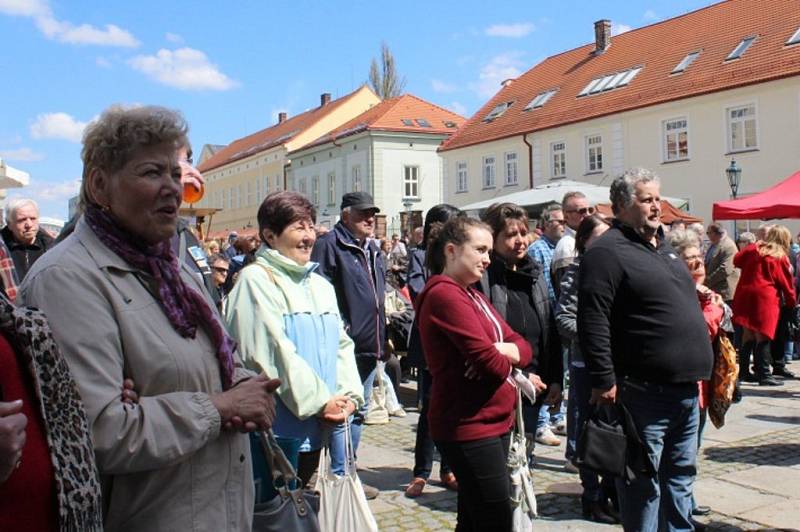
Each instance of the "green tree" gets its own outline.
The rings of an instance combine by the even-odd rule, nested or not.
[[[381,99],[385,99],[395,97],[401,95],[406,84],[406,79],[398,74],[394,57],[385,41],[381,46],[381,53],[380,62],[377,58],[372,58],[369,75],[369,85]]]

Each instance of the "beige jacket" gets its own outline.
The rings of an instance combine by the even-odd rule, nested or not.
[[[80,389],[90,423],[103,490],[105,530],[118,531],[250,531],[253,505],[253,485],[249,442],[245,435],[220,430],[220,418],[208,395],[222,391],[220,375],[210,337],[199,328],[195,339],[182,338],[171,326],[163,310],[145,286],[152,279],[137,271],[99,241],[84,220],[80,220],[73,235],[41,257],[30,270],[20,288],[19,302],[43,309]],[[132,377],[140,396],[138,407],[125,407],[120,399],[122,379]],[[184,282],[199,291],[203,287],[182,263]],[[249,374],[239,368],[235,377],[237,381]]]
[[[712,249],[705,265],[706,273],[705,285],[712,290],[720,294],[724,301],[732,301],[740,275],[739,269],[734,267],[733,260],[738,251],[736,244],[730,237],[724,235],[716,246]]]

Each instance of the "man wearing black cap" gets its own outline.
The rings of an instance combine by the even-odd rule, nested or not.
[[[367,410],[373,383],[373,374],[377,361],[384,357],[385,327],[385,315],[384,304],[385,280],[383,260],[378,246],[372,238],[375,228],[375,216],[380,210],[374,203],[372,196],[365,192],[350,192],[342,197],[340,220],[331,231],[318,238],[312,252],[312,261],[319,263],[317,271],[332,283],[336,292],[339,310],[349,336],[353,339],[358,370],[365,388],[364,393],[366,403],[361,411],[356,414],[352,427],[353,446],[357,449],[364,416]],[[365,485],[365,492],[369,499],[377,495],[377,490]]]

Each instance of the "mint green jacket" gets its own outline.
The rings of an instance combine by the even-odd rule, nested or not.
[[[226,316],[227,328],[239,344],[239,352],[246,367],[282,380],[277,392],[278,400],[274,431],[277,436],[310,439],[312,448],[316,448],[321,424],[316,416],[333,395],[347,395],[360,407],[364,404],[363,387],[356,366],[353,342],[345,331],[338,309],[334,288],[325,278],[314,272],[318,264],[310,262],[303,266],[263,245],[256,253],[256,261],[242,270],[228,298]]]

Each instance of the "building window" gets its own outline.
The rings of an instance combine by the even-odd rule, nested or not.
[[[667,120],[663,122],[663,160],[667,162],[671,161],[684,160],[689,158],[688,138],[688,120],[684,117],[675,119]]]
[[[278,191],[282,189],[281,177],[280,175],[276,175],[274,181],[275,185],[274,186],[274,191]]]
[[[240,183],[236,188],[236,208],[238,209],[242,207],[243,199],[243,193],[242,184]]]
[[[728,146],[729,152],[743,151],[757,148],[756,111],[754,103],[749,105],[727,108],[727,114]]]
[[[328,199],[327,201],[328,205],[336,205],[336,176],[335,172],[330,172],[328,175]]]
[[[490,122],[499,117],[506,112],[505,111],[515,102],[511,101],[501,103],[495,106],[489,114],[484,117],[483,122]]]
[[[316,207],[319,203],[319,177],[314,175],[311,179],[311,200]]]
[[[298,179],[298,192],[304,195],[307,195],[306,179],[307,178],[303,177]]]
[[[418,187],[419,185],[419,166],[404,166],[403,191],[403,198],[419,198],[419,193]]]
[[[505,185],[514,185],[518,184],[518,174],[517,153],[515,152],[505,153]]]
[[[592,80],[588,83],[578,95],[580,97],[596,94],[604,91],[608,91],[617,88],[626,86],[636,77],[643,67],[635,67],[630,69],[599,77]]]
[[[700,51],[694,51],[686,55],[676,67],[672,70],[671,74],[676,74],[681,73],[687,69],[695,60],[700,55]]]
[[[551,144],[552,175],[553,178],[561,178],[566,177],[566,157],[565,142],[556,142]]]
[[[227,189],[223,189],[221,198],[222,199],[220,207],[224,209],[226,208],[230,208],[228,191]]]
[[[263,197],[266,197],[269,193],[269,178],[268,176],[264,176],[263,181]]]
[[[456,173],[457,175],[456,192],[466,192],[468,188],[467,184],[468,180],[467,163],[464,161],[460,161],[456,163]]]
[[[603,170],[602,138],[603,137],[599,135],[586,136],[587,173],[598,172]]]
[[[483,188],[495,188],[495,156],[488,156],[483,158],[483,167],[482,182]]]
[[[731,60],[738,59],[744,54],[754,41],[757,38],[754,36],[750,36],[743,39],[730,54],[726,57],[725,61],[729,61]]]
[[[792,45],[800,43],[800,28],[798,28],[796,32],[786,41],[785,45]]]
[[[352,192],[359,192],[363,190],[362,185],[361,174],[361,170],[360,166],[355,166],[351,168],[352,180]]]
[[[260,178],[257,178],[255,184],[255,186],[256,202],[259,203],[263,197],[262,194],[262,182]]]
[[[555,95],[558,89],[552,89],[539,94],[524,108],[524,111],[529,111],[529,110],[542,107],[551,98]]]
[[[248,182],[247,185],[247,200],[246,205],[249,206],[254,205],[256,204],[255,191],[252,182]]]

